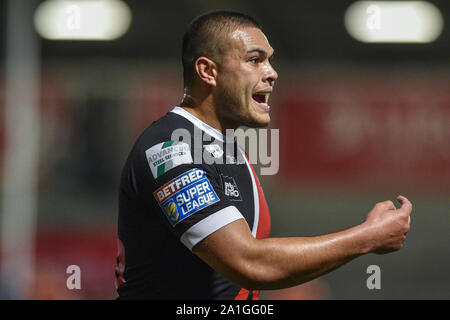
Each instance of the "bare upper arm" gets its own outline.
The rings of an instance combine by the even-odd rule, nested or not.
[[[245,219],[239,219],[227,225],[216,231],[201,241],[192,248],[193,252],[214,269],[232,281],[249,289],[253,286],[251,261],[253,261],[257,254],[257,241],[253,236]]]

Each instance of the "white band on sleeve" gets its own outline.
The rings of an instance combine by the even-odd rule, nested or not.
[[[194,225],[184,232],[180,239],[181,242],[190,250],[192,250],[192,247],[205,238],[216,231],[234,221],[244,218],[237,208],[234,206],[229,206],[220,210],[200,221]]]

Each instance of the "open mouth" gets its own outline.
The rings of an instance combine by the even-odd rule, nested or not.
[[[253,99],[254,100],[259,103],[267,104],[268,102],[270,93],[257,93],[252,95]]]

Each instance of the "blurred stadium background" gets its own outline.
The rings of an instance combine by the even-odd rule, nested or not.
[[[257,17],[276,52],[275,63],[279,78],[272,98],[272,128],[280,128],[280,168],[277,175],[261,177],[271,212],[273,236],[311,236],[340,230],[360,223],[375,203],[403,194],[413,202],[412,229],[402,250],[393,254],[364,256],[319,279],[292,289],[262,293],[263,299],[450,299],[450,287],[450,78],[450,1],[429,1],[440,11],[443,24],[436,39],[421,43],[368,43],[355,40],[346,29],[343,16],[354,1],[205,1],[122,1],[131,19],[119,38],[105,41],[53,40],[37,27],[36,9],[46,1],[0,1],[1,24],[0,129],[1,224],[0,299],[115,299],[114,272],[116,249],[117,187],[121,168],[136,137],[144,128],[179,102],[182,95],[181,42],[185,27],[197,15],[215,9],[237,10]],[[68,290],[66,269],[70,264],[81,267],[81,290]],[[366,285],[368,265],[378,265],[381,269],[381,290],[369,290]],[[74,7],[63,12],[67,25],[77,30],[84,21]],[[440,20],[434,17],[426,25]]]

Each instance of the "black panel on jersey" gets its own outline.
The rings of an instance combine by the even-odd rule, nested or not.
[[[119,299],[233,299],[242,288],[216,272],[194,254],[180,241],[180,237],[190,228],[207,217],[222,209],[232,206],[237,208],[252,230],[255,217],[254,195],[251,176],[245,161],[227,165],[226,149],[232,149],[235,161],[239,154],[237,144],[233,141],[233,148],[223,147],[222,164],[183,164],[176,166],[155,178],[147,161],[146,150],[158,144],[171,140],[172,132],[179,128],[186,129],[191,135],[191,141],[183,141],[190,144],[192,157],[197,151],[204,152],[204,146],[215,140],[209,136],[203,136],[201,145],[197,146],[194,142],[194,124],[181,115],[170,112],[144,131],[135,144],[124,166],[121,178],[119,192],[119,210],[118,227],[119,241],[123,244],[125,269],[122,275],[125,281],[118,286]],[[159,187],[193,168],[202,169],[220,201],[196,212],[173,226],[153,194]]]

